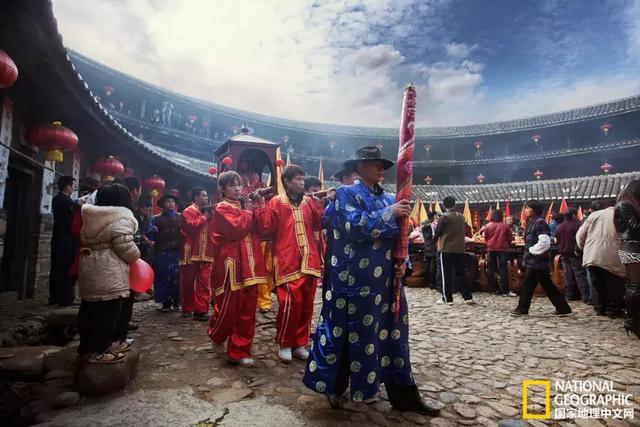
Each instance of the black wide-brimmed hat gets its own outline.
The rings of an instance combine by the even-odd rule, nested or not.
[[[348,174],[354,172],[356,172],[352,169],[346,169],[346,168],[339,171],[333,175],[338,181],[342,181],[343,177]]]
[[[357,149],[355,154],[355,158],[345,161],[343,165],[345,170],[350,171],[355,171],[357,166],[358,162],[367,161],[378,161],[382,163],[385,170],[393,167],[394,163],[387,159],[382,158],[381,150],[376,146],[364,146]]]
[[[173,199],[177,206],[179,203],[179,199],[178,197],[171,194],[167,194],[158,199],[156,203],[158,207],[163,208],[164,208],[164,202],[169,199]]]

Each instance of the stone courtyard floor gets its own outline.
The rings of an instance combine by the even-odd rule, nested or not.
[[[161,313],[151,301],[136,304],[134,318],[141,326],[134,334],[142,351],[137,378],[122,392],[102,398],[84,398],[78,406],[64,411],[53,420],[53,425],[190,425],[201,421],[202,425],[255,426],[283,426],[424,425],[439,426],[472,425],[492,426],[545,425],[640,425],[640,340],[626,335],[621,326],[621,320],[595,316],[591,307],[579,302],[571,303],[576,314],[565,319],[549,315],[553,308],[546,298],[535,298],[529,317],[515,318],[508,315],[517,299],[478,294],[476,306],[465,305],[458,297],[454,306],[437,304],[438,294],[431,289],[411,288],[406,291],[410,309],[411,356],[414,376],[424,396],[443,403],[440,417],[431,418],[412,413],[401,414],[392,410],[383,393],[367,405],[348,404],[344,410],[330,410],[324,397],[308,390],[300,383],[305,364],[298,360],[287,366],[278,361],[272,337],[275,331],[274,314],[258,315],[254,351],[257,362],[253,368],[240,368],[228,365],[224,355],[214,353],[206,333],[206,324],[181,318],[178,313]],[[530,420],[526,425],[522,420],[522,383],[524,379],[574,380],[598,379],[613,381],[615,390],[633,394],[636,418],[627,421],[565,420]],[[539,393],[531,398],[530,410],[541,410],[544,399]]]

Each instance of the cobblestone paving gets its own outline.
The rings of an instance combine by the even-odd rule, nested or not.
[[[401,414],[392,410],[383,393],[367,405],[348,405],[345,410],[331,410],[323,397],[308,390],[300,383],[305,364],[298,360],[287,366],[280,363],[276,355],[277,348],[272,339],[275,330],[274,313],[258,314],[254,352],[257,362],[253,368],[240,368],[227,365],[225,355],[213,352],[206,334],[206,325],[182,318],[176,313],[159,313],[152,302],[137,304],[135,316],[141,325],[138,334],[143,355],[137,379],[128,388],[127,393],[141,390],[192,387],[200,398],[217,403],[243,399],[266,398],[269,403],[282,405],[299,412],[308,425],[427,425],[438,426],[471,425],[495,426],[508,420],[507,425],[525,425],[521,420],[522,379],[578,380],[595,379],[612,380],[616,391],[626,391],[635,395],[636,417],[640,417],[640,341],[625,334],[621,327],[621,321],[595,316],[591,307],[581,303],[572,303],[575,314],[564,319],[550,315],[553,308],[545,298],[535,299],[528,317],[514,318],[507,314],[515,305],[516,299],[480,294],[476,296],[478,304],[474,306],[464,305],[460,299],[452,306],[437,303],[438,295],[434,290],[413,288],[406,291],[410,307],[411,357],[415,378],[424,396],[443,402],[445,406],[438,418],[423,417],[417,414]],[[576,425],[570,420],[538,421],[530,420],[528,425]],[[618,420],[600,421],[580,420],[579,425],[628,425]],[[530,410],[542,410],[544,399],[540,395],[532,396]],[[627,422],[639,426],[637,418]]]

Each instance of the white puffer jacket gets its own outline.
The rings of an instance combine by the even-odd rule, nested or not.
[[[579,229],[576,235],[576,241],[579,248],[583,250],[583,267],[596,266],[604,269],[620,277],[625,277],[625,269],[619,260],[618,251],[620,244],[620,240],[614,225],[614,208],[610,207],[605,209],[591,213]]]
[[[134,238],[138,225],[133,213],[128,209],[123,207],[99,206],[84,204],[81,211],[83,223],[81,230],[81,239],[83,247],[80,252],[79,271],[79,291],[81,299],[89,301],[109,300],[129,296],[130,292],[129,283],[129,264],[135,261],[141,256],[134,242]]]

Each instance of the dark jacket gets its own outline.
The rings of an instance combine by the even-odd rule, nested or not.
[[[155,241],[154,249],[158,252],[168,250],[179,250],[181,246],[181,237],[180,233],[181,215],[175,212],[164,212],[153,217],[151,221],[151,227],[157,227],[157,232],[153,228],[148,234],[149,239]]]
[[[459,253],[461,254],[465,252],[465,222],[464,217],[461,213],[457,212],[452,208],[443,214],[438,224],[434,237],[439,240],[438,245],[438,250],[443,253]]]
[[[504,251],[510,249],[513,238],[510,226],[502,221],[497,222],[491,222],[485,227],[484,236],[487,246],[487,251],[491,252],[496,251]]]
[[[60,191],[52,200],[53,228],[51,243],[52,257],[61,257],[65,259],[69,258],[69,265],[75,257],[78,244],[78,237],[73,235],[71,228],[74,216],[74,212],[77,208],[71,198]],[[65,264],[67,271],[70,267]]]
[[[424,243],[424,255],[427,257],[434,257],[436,254],[436,243],[433,236],[432,223],[428,223],[422,227],[422,231]]]
[[[636,253],[640,252],[640,212],[636,211],[632,204],[626,201],[616,204],[614,215],[614,222],[616,229],[620,235],[621,242],[619,250]]]
[[[548,270],[550,266],[549,262],[550,260],[548,247],[543,253],[537,254],[530,253],[530,249],[540,243],[540,235],[546,235],[548,240],[550,237],[550,231],[549,226],[545,221],[543,215],[532,217],[527,223],[525,234],[525,245],[524,264],[526,268],[536,270]]]
[[[576,243],[576,235],[581,225],[579,221],[566,219],[558,226],[555,236],[558,244],[558,251],[560,255],[566,258],[569,257],[575,257]]]

